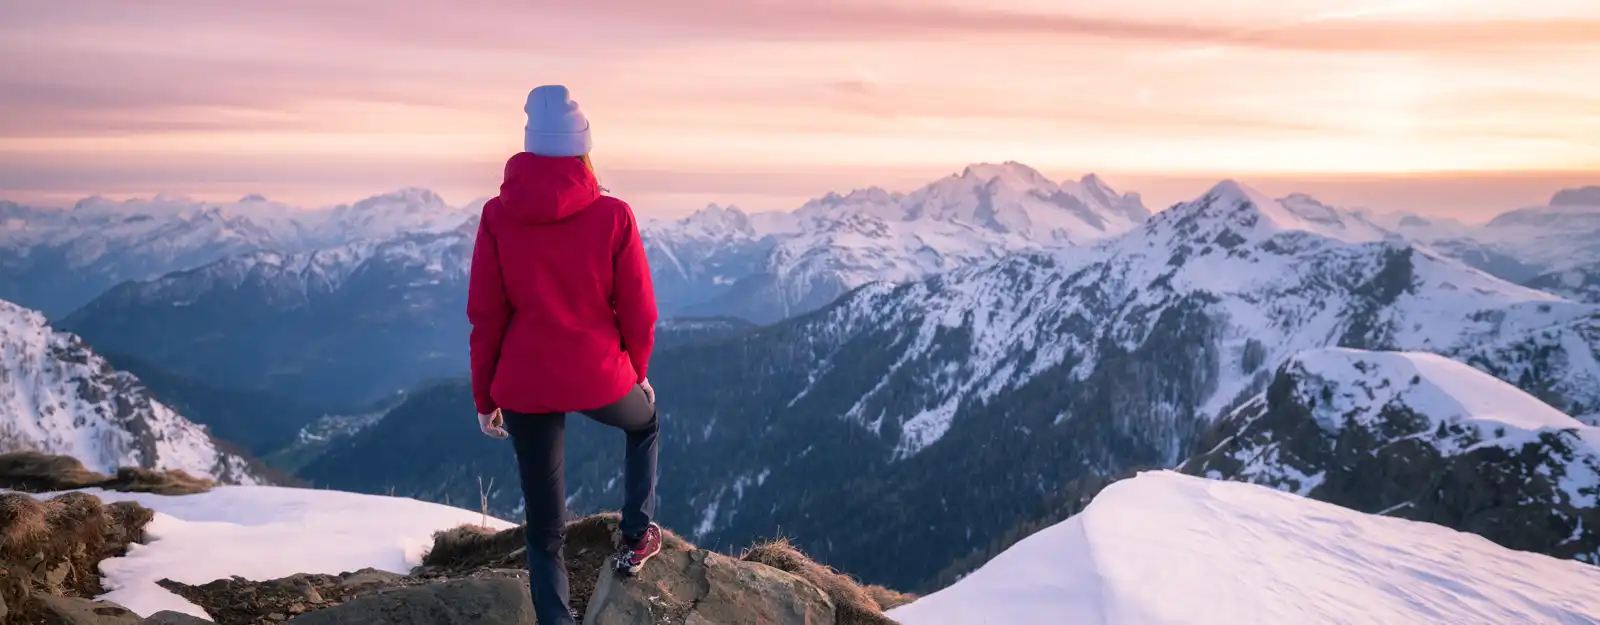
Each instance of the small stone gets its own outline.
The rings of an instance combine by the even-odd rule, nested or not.
[[[288,617],[281,613],[274,612],[269,614],[267,618],[272,621],[277,622],[285,621]]]

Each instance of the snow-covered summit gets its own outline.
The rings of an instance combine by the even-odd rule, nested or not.
[[[1154,217],[1151,232],[1185,238],[1192,246],[1198,234],[1210,233],[1214,235],[1210,242],[1225,246],[1240,237],[1257,238],[1299,232],[1347,243],[1367,243],[1393,238],[1389,232],[1354,213],[1328,206],[1305,194],[1293,194],[1280,199],[1271,197],[1235,180],[1220,181],[1198,199],[1174,207]]]
[[[1478,537],[1431,524],[1369,515],[1254,485],[1209,480],[1156,471],[1118,482],[1104,489],[1082,513],[1023,540],[954,585],[888,613],[906,625],[979,625],[987,623],[1052,623],[1064,625],[1196,625],[1246,623],[1348,624],[1353,623],[1442,623],[1480,625],[1515,623],[1588,623],[1600,620],[1600,597],[1590,590],[1600,584],[1600,568],[1537,554],[1509,550]]]
[[[818,308],[848,290],[873,281],[906,282],[1017,252],[1088,244],[1135,228],[1151,215],[1136,193],[1118,194],[1095,175],[1061,184],[1020,163],[976,164],[906,194],[873,187],[819,197],[790,212],[747,213],[714,205],[678,221],[653,221],[643,229],[664,306],[670,313],[739,315],[758,321],[770,321]]]
[[[234,484],[256,484],[262,481],[244,458],[220,450],[205,430],[151,397],[141,382],[129,374],[116,371],[77,336],[52,330],[40,313],[0,300],[0,452],[30,449],[75,457],[91,470],[110,474],[123,465],[157,469],[182,469],[194,475]]]

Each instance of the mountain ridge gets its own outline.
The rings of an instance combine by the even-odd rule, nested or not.
[[[188,420],[152,397],[139,378],[114,369],[75,335],[52,330],[40,313],[0,300],[0,412],[8,416],[0,425],[0,451],[34,450],[77,457],[89,470],[105,473],[113,472],[122,465],[154,469],[182,469],[198,477],[234,484],[262,484],[268,481],[254,460],[226,451],[227,445],[212,439],[206,429]]]

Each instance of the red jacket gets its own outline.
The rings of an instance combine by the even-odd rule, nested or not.
[[[467,311],[471,323],[470,350],[474,399],[479,414],[487,414],[499,408],[525,413],[569,412],[601,408],[620,399],[646,377],[657,313],[649,270],[634,214],[624,201],[600,194],[596,178],[580,159],[519,153],[509,158],[499,196],[484,205],[472,261]]]

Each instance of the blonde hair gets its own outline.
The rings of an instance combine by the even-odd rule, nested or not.
[[[591,173],[595,173],[594,167],[591,160],[590,155],[584,154],[578,157],[585,165],[589,169]]]

